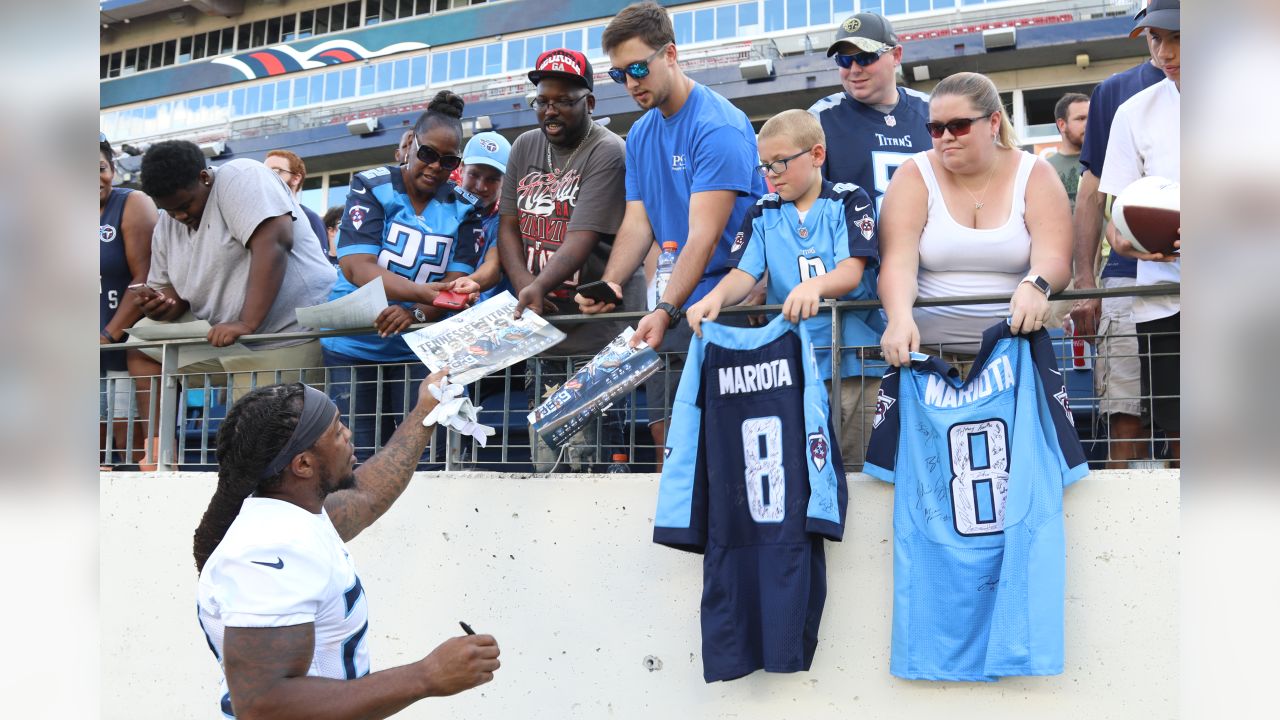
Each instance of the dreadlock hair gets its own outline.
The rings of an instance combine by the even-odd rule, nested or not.
[[[288,442],[300,419],[305,389],[301,383],[272,385],[258,388],[243,397],[230,408],[217,434],[216,449],[219,466],[217,488],[194,534],[193,553],[198,573],[220,543],[241,509],[244,500],[256,490],[277,488],[283,479],[283,471],[269,478],[260,478],[262,473]]]
[[[440,125],[445,125],[455,130],[460,140],[463,132],[461,119],[466,102],[459,95],[447,90],[442,90],[437,93],[430,102],[427,109],[416,120],[413,129],[414,135],[420,135]]]

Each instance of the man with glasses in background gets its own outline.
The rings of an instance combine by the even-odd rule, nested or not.
[[[559,47],[542,53],[527,76],[537,91],[532,101],[539,126],[520,135],[512,145],[506,168],[511,179],[503,184],[499,204],[499,253],[504,271],[518,299],[517,318],[527,309],[541,315],[578,313],[573,297],[579,285],[600,280],[621,222],[625,205],[625,145],[621,137],[591,119],[595,105],[593,69],[583,52]],[[570,369],[563,355],[594,355],[622,328],[620,323],[572,323],[559,326],[568,336],[535,365],[530,362],[527,381],[531,406],[565,382]],[[610,446],[622,441],[620,431],[606,440],[597,440],[594,422],[569,443],[567,462],[572,470],[590,470],[592,463],[607,464]],[[550,471],[556,454],[532,435],[535,466],[540,473]],[[635,273],[626,284],[624,305],[635,308],[642,302],[643,276]],[[595,451],[604,442],[603,457]]]
[[[326,258],[330,258],[329,251],[328,234],[322,218],[310,208],[302,204],[301,193],[303,183],[306,178],[306,166],[301,157],[289,150],[277,149],[268,152],[263,163],[283,181],[299,204],[320,244],[322,251]]]
[[[631,277],[655,242],[674,241],[679,249],[674,269],[654,311],[639,321],[632,343],[644,341],[661,352],[685,352],[692,334],[686,324],[677,325],[685,307],[701,299],[728,272],[731,246],[746,214],[766,188],[754,166],[758,163],[754,131],[744,113],[711,89],[695,82],[681,71],[670,15],[654,2],[630,4],[612,19],[602,35],[602,46],[611,61],[610,78],[621,83],[645,113],[632,125],[626,145],[626,210],[603,278],[621,298],[622,284]],[[657,447],[666,445],[666,415],[682,363],[682,356],[671,355],[665,367],[646,382],[652,434]],[[607,312],[616,306],[577,294],[576,299],[583,313]]]
[[[846,19],[839,27],[834,41],[827,51],[838,67],[842,90],[817,101],[809,110],[818,119],[830,144],[823,170],[824,178],[834,183],[854,183],[868,192],[878,214],[882,197],[895,170],[907,157],[933,147],[924,125],[928,120],[928,94],[897,86],[896,70],[901,64],[903,51],[889,21],[876,13],[858,13]]]

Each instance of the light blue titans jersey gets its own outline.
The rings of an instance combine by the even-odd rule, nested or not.
[[[664,117],[656,107],[641,115],[627,135],[625,184],[627,201],[643,201],[656,243],[675,241],[682,249],[688,237],[691,194],[707,191],[726,190],[737,194],[733,208],[698,284],[685,303],[685,308],[702,298],[728,270],[727,260],[732,239],[748,210],[765,191],[764,179],[754,169],[757,159],[756,137],[747,116],[723,97],[703,85],[695,83],[685,104],[671,118]]]
[[[1062,490],[1088,472],[1050,340],[1044,330],[1022,336],[1011,336],[1005,321],[988,329],[970,375],[964,382],[955,370],[935,357],[884,375],[864,471],[894,484],[894,598],[891,673],[906,679],[992,681],[1000,676],[1060,674],[1063,669],[1063,620],[1065,557]]]
[[[486,240],[476,198],[451,182],[442,185],[420,215],[416,213],[404,187],[399,165],[386,165],[354,174],[339,228],[337,255],[339,259],[354,254],[376,255],[378,265],[417,283],[436,282],[449,272],[471,273],[479,265]],[[417,359],[400,336],[381,338],[375,335],[322,338],[322,344],[329,350],[368,360],[381,361],[406,361]],[[356,287],[340,271],[329,298],[333,300],[355,291]],[[413,303],[401,302],[410,308]]]
[[[871,201],[863,189],[855,185],[824,182],[821,192],[802,224],[794,203],[784,201],[775,193],[766,194],[751,209],[732,243],[729,264],[752,275],[758,280],[768,270],[767,304],[782,304],[790,292],[803,281],[831,272],[840,261],[854,257],[864,258],[866,266],[859,286],[841,298],[845,300],[876,299],[875,287],[878,275],[878,235]],[[882,312],[878,309],[842,312],[841,345],[841,377],[882,375],[887,366],[880,360],[864,363],[864,347],[874,352],[873,357],[878,357],[878,344],[886,326]],[[832,372],[831,349],[832,343],[831,312],[825,310],[804,322],[812,340],[822,381],[830,379]]]
[[[737,328],[704,322],[702,338],[693,337],[674,403],[655,519],[654,542],[705,555],[701,615],[704,679],[708,682],[738,678],[760,668],[770,672],[794,672],[811,668],[826,591],[824,538],[841,540],[848,494],[839,450],[832,440],[827,394],[817,374],[807,330],[779,316],[762,329]]]

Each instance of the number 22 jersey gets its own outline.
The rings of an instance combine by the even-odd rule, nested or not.
[[[962,381],[957,371],[935,357],[886,374],[882,382],[864,471],[894,484],[894,600],[890,673],[906,679],[992,681],[999,676],[1060,674],[1063,668],[1063,612],[1065,581],[1065,548],[1062,489],[1087,474],[1087,464],[1072,420],[1063,383],[1048,335],[1043,331],[1014,337],[1004,321],[987,329],[969,377]]]
[[[762,668],[775,673],[810,669],[826,593],[824,537],[841,540],[848,495],[838,449],[833,445],[827,399],[804,324],[793,325],[780,315],[762,329],[735,328],[704,321],[702,338],[693,337],[673,406],[668,453],[661,477],[653,541],[704,555],[704,586],[701,609],[704,680],[731,680]]]

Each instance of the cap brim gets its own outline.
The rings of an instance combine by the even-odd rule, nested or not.
[[[1137,37],[1144,29],[1151,28],[1173,31],[1180,31],[1180,9],[1166,9],[1146,13],[1137,19],[1137,23],[1128,37],[1133,38]]]
[[[883,48],[889,46],[884,43],[867,38],[857,37],[847,37],[836,40],[827,50],[827,56],[830,57],[838,53],[842,45],[848,45],[860,52],[876,52]]]
[[[473,156],[472,158],[464,157],[462,161],[464,165],[470,165],[474,164],[485,165],[495,168],[505,175],[506,171],[505,165],[494,159],[484,156]]]
[[[588,89],[592,89],[591,86],[584,77],[576,74],[553,71],[532,71],[528,73],[528,77],[531,83],[536,86],[542,79],[549,78],[561,79],[581,86]]]

